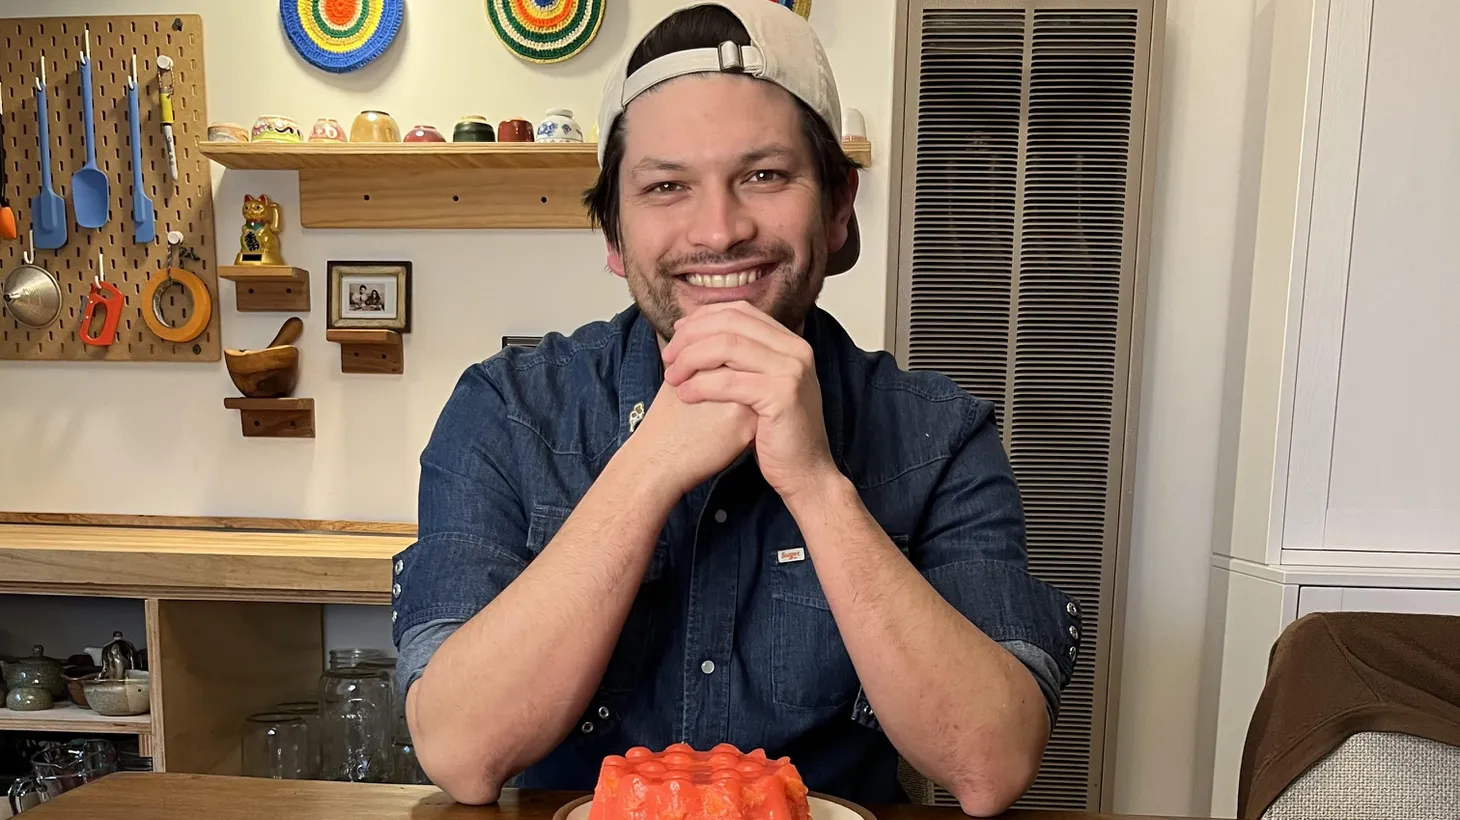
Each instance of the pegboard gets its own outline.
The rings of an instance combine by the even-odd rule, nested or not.
[[[218,361],[221,357],[211,165],[195,146],[207,127],[202,18],[197,15],[0,19],[0,37],[4,38],[3,77],[5,147],[10,198],[20,235],[19,242],[0,242],[0,276],[22,263],[32,199],[42,187],[34,81],[45,53],[53,190],[66,199],[67,243],[57,250],[37,250],[35,263],[56,275],[62,287],[62,316],[47,330],[28,330],[0,310],[0,359],[71,361]],[[174,344],[153,336],[142,317],[144,284],[167,261],[167,232],[177,230],[200,259],[182,265],[202,278],[214,303],[206,331],[191,342]],[[86,162],[79,56],[84,53],[86,27],[90,30],[97,167],[109,176],[109,219],[99,230],[79,228],[70,195],[71,176]],[[100,249],[104,252],[106,279],[119,287],[126,300],[115,343],[105,348],[83,344],[77,334]],[[143,185],[154,206],[157,239],[146,245],[133,243],[132,172],[126,82],[136,50]],[[157,58],[161,53],[172,57],[174,132],[179,180],[170,179],[161,120]],[[176,326],[186,321],[189,301],[180,289],[169,290],[163,315]]]

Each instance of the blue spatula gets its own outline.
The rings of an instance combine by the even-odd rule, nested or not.
[[[41,159],[41,190],[32,200],[32,222],[36,247],[43,249],[56,249],[63,246],[67,239],[67,219],[64,199],[52,190],[51,165],[45,71],[45,58],[42,52],[40,77],[36,78],[36,90],[39,144]]]
[[[133,177],[133,202],[134,242],[146,244],[154,241],[156,233],[153,203],[145,194],[141,165],[142,161],[140,139],[138,92],[136,78],[136,56],[133,52],[131,73],[127,81],[127,94],[129,113],[129,123]]]
[[[92,69],[89,45],[89,27],[86,31],[86,47],[80,61],[83,103],[84,133],[87,159],[85,165],[73,175],[71,187],[72,203],[77,223],[82,228],[100,228],[107,222],[109,214],[109,182],[106,174],[97,167],[94,140]]]

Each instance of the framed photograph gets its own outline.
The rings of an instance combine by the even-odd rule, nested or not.
[[[329,294],[329,314],[327,325],[329,329],[361,328],[394,330],[403,333],[410,332],[411,306],[411,262],[405,261],[329,261],[328,266]]]

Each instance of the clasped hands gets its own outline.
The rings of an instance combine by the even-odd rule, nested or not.
[[[817,488],[830,476],[840,475],[829,450],[813,353],[807,341],[747,302],[708,304],[675,323],[674,337],[661,353],[665,368],[664,383],[633,439],[653,447],[656,465],[678,476],[683,493],[716,474],[752,445],[761,471],[768,483],[786,500]]]

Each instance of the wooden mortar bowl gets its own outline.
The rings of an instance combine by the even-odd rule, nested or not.
[[[299,349],[293,345],[286,344],[250,351],[225,349],[224,354],[227,370],[234,384],[245,398],[271,398],[289,396],[296,386],[299,375]]]

